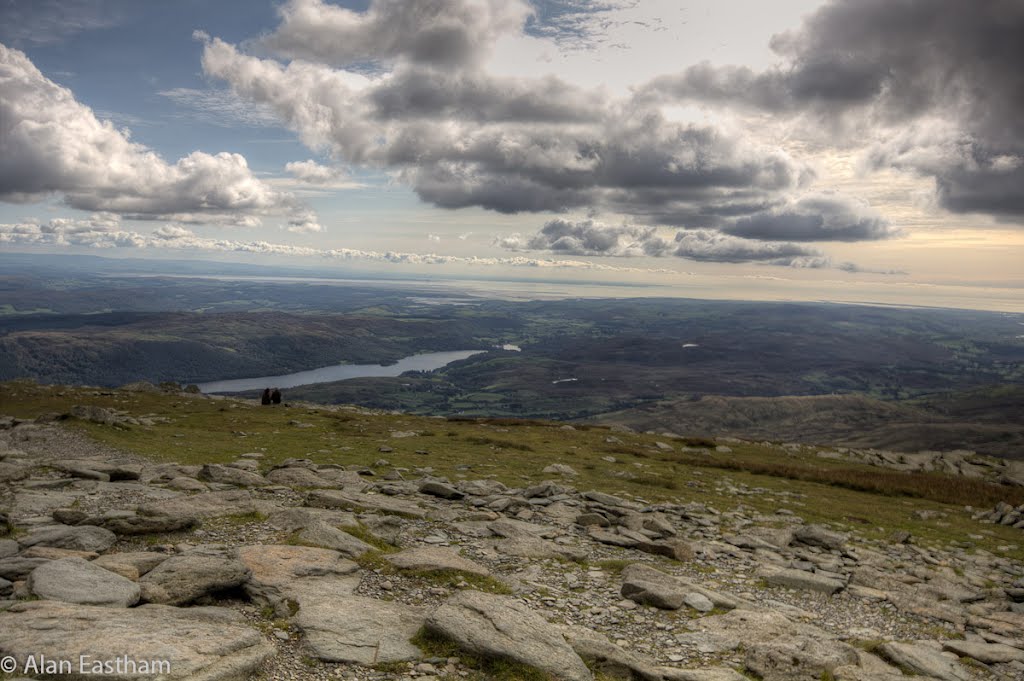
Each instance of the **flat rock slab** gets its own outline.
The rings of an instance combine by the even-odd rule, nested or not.
[[[12,582],[26,579],[31,572],[41,565],[49,561],[49,559],[43,558],[26,558],[18,556],[15,557],[0,559],[0,578],[5,579]]]
[[[150,603],[181,605],[190,603],[203,596],[243,585],[250,578],[250,571],[242,561],[234,557],[194,554],[173,556],[162,562],[139,580],[143,600]]]
[[[763,579],[769,584],[802,590],[814,591],[832,595],[842,590],[846,587],[843,582],[806,571],[788,568],[763,573]]]
[[[49,515],[54,510],[67,507],[83,496],[83,492],[48,491],[38,490],[24,490],[16,492],[13,505],[10,509],[10,517],[14,520],[35,516]]]
[[[612,642],[603,634],[581,626],[573,625],[562,625],[561,630],[566,641],[591,670],[602,673],[606,676],[615,679],[638,679],[644,681],[662,681],[663,677],[651,661],[624,649]]]
[[[142,551],[140,552],[123,552],[103,555],[93,561],[94,564],[116,573],[126,576],[134,575],[135,580],[144,575],[168,558],[168,554]]]
[[[228,490],[224,491],[200,493],[192,495],[183,495],[174,498],[142,504],[138,508],[139,515],[154,516],[186,517],[203,519],[229,515],[250,513],[257,510],[250,493],[245,490]]]
[[[275,606],[285,600],[290,600],[301,606],[329,596],[349,596],[359,584],[358,565],[352,561],[346,560],[336,551],[311,547],[283,545],[255,545],[238,548],[239,559],[251,570],[251,575],[245,586],[245,590],[253,600]]]
[[[821,525],[809,525],[799,526],[793,530],[793,539],[797,542],[812,546],[816,546],[830,550],[838,550],[842,549],[846,542],[846,537],[839,533],[832,531]]]
[[[744,649],[746,667],[760,678],[771,679],[792,679],[819,678],[826,672],[830,673],[838,667],[859,664],[858,650],[837,640],[835,636],[813,625],[794,621],[776,612],[738,609],[724,615],[700,619],[701,631],[676,635],[678,643],[706,652],[724,652]]]
[[[198,519],[194,516],[183,515],[179,516],[166,515],[150,516],[132,513],[128,514],[113,514],[91,520],[102,527],[122,536],[166,533],[193,529],[198,523]]]
[[[30,467],[6,462],[0,462],[0,482],[12,482],[27,479],[31,472]]]
[[[1013,661],[1024,661],[1024,650],[1019,649],[1005,644],[971,642],[955,640],[943,641],[943,648],[961,657],[968,657],[986,664],[1006,663]]]
[[[350,534],[321,521],[316,521],[300,531],[297,537],[300,541],[320,547],[336,551],[349,558],[357,558],[370,551],[374,550],[374,547]]]
[[[395,602],[355,596],[347,597],[311,598],[304,601],[293,621],[302,632],[312,655],[321,660],[332,662],[352,662],[367,665],[412,660],[421,657],[421,651],[409,641],[423,626],[424,612],[420,609]]]
[[[267,521],[272,527],[289,532],[293,532],[309,526],[319,521],[335,526],[349,526],[356,525],[358,521],[355,515],[347,512],[327,509],[306,507],[290,507],[271,514]]]
[[[467,590],[455,595],[430,615],[425,622],[429,631],[451,640],[468,652],[484,656],[507,659],[541,670],[566,681],[592,681],[593,677],[581,658],[566,642],[557,626],[553,625],[515,598]]]
[[[938,644],[889,642],[879,646],[877,652],[888,661],[901,668],[922,676],[927,676],[944,681],[966,681],[972,677],[967,669],[957,662],[952,655],[943,653]]]
[[[412,518],[423,519],[427,517],[427,510],[413,502],[393,498],[378,494],[374,495],[332,490],[319,490],[308,493],[305,502],[307,506],[323,508],[376,511],[404,516]]]
[[[234,485],[242,487],[262,486],[267,484],[267,480],[259,474],[233,467],[216,464],[205,464],[200,471],[198,477],[201,481]]]
[[[418,491],[422,494],[433,496],[448,500],[461,500],[467,495],[451,485],[438,481],[429,480],[424,482],[419,486]]]
[[[16,555],[20,552],[20,546],[16,541],[9,539],[0,539],[0,559],[12,557]]]
[[[261,634],[247,626],[240,615],[224,608],[179,608],[152,605],[128,609],[117,609],[44,601],[15,604],[10,610],[0,613],[0,649],[18,659],[22,664],[30,656],[69,661],[76,672],[82,655],[92,660],[113,660],[127,658],[137,662],[146,661],[167,662],[170,669],[160,676],[153,674],[128,674],[117,677],[124,679],[189,679],[195,681],[239,681],[252,678],[258,665],[275,652],[273,647],[264,642]],[[60,677],[71,679],[89,679],[97,676],[73,674]]]
[[[454,550],[441,547],[418,547],[404,550],[394,554],[386,555],[385,559],[399,569],[421,571],[456,571],[483,576],[487,576],[491,573],[487,568],[473,561],[461,556]]]
[[[749,677],[745,676],[734,670],[726,668],[684,669],[675,669],[662,667],[657,670],[661,681],[749,681]]]
[[[293,487],[318,488],[330,488],[340,486],[336,482],[326,479],[314,471],[304,467],[287,467],[270,471],[264,478],[271,483]]]
[[[122,576],[94,564],[81,558],[65,558],[45,563],[34,570],[28,578],[28,589],[35,595],[43,599],[98,606],[118,608],[126,608],[136,604],[140,600],[141,591],[138,584]]]
[[[622,572],[623,583],[621,590],[621,595],[643,605],[648,605],[664,609],[677,610],[683,605],[687,596],[696,593],[706,598],[716,607],[731,610],[744,605],[743,601],[733,596],[704,587],[685,579],[667,574],[641,563],[636,563],[626,567]]]
[[[112,547],[117,540],[116,534],[103,528],[92,526],[73,526],[59,525],[57,526],[40,528],[19,539],[19,544],[24,548],[39,546],[101,553]]]

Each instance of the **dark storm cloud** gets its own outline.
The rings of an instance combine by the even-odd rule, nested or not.
[[[824,194],[805,197],[779,208],[740,218],[722,228],[725,233],[750,239],[801,241],[841,241],[850,242],[885,239],[894,236],[895,232],[887,221],[865,204],[842,196]]]
[[[1005,217],[1024,218],[1024,203],[1020,198],[1024,144],[1024,3],[1017,0],[834,0],[809,17],[800,29],[773,37],[772,48],[787,61],[783,66],[759,73],[745,68],[698,65],[679,74],[656,79],[640,90],[640,98],[658,100],[678,98],[747,106],[768,111],[807,114],[830,126],[836,124],[835,116],[852,117],[863,125],[853,129],[889,128],[899,131],[872,151],[874,161],[935,176],[940,203],[955,212],[985,212]],[[912,137],[931,146],[910,148],[905,143]]]
[[[587,91],[552,76],[534,79],[500,78],[476,72],[441,72],[409,66],[399,69],[372,91],[372,101],[376,108],[375,114],[382,119],[453,118],[479,121],[558,122],[584,122],[597,120],[601,116],[605,98],[598,91]]]
[[[606,97],[602,92],[579,89],[552,78],[512,79],[494,76],[467,64],[453,72],[401,62],[384,77],[364,77],[319,64],[296,61],[286,64],[243,54],[233,46],[215,39],[207,40],[202,63],[207,74],[227,81],[240,96],[268,106],[311,147],[329,151],[339,163],[374,165],[389,170],[409,184],[423,200],[446,209],[476,206],[507,213],[589,209],[618,211],[656,222],[685,215],[703,215],[707,224],[719,224],[725,218],[778,203],[786,193],[805,184],[813,175],[808,167],[783,152],[710,126],[680,124],[665,119],[656,108]]]
[[[561,255],[592,256],[622,256],[674,257],[706,262],[736,263],[749,262],[784,266],[817,268],[831,266],[831,261],[817,250],[791,243],[757,241],[737,237],[710,230],[689,230],[677,232],[672,239],[659,236],[657,228],[633,225],[608,225],[592,220],[577,221],[557,219],[548,222],[534,235],[527,237],[515,235],[498,240],[497,244],[509,250],[545,251]]]

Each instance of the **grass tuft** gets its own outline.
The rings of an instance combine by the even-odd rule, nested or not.
[[[435,632],[422,628],[410,641],[422,650],[425,657],[435,657],[440,658],[459,657],[462,664],[479,672],[482,676],[469,676],[470,679],[486,679],[496,681],[554,681],[552,676],[537,669],[514,661],[501,658],[489,658],[470,654],[463,650],[453,641]]]

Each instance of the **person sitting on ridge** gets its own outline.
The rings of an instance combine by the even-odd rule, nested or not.
[[[282,395],[279,389],[275,387],[270,397],[272,403],[276,405],[281,403],[282,399]]]
[[[261,396],[261,405],[267,405],[271,404],[272,397],[270,388],[265,388]]]

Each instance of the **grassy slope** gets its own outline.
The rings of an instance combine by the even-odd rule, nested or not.
[[[159,460],[189,463],[228,462],[245,452],[264,451],[266,465],[291,457],[308,457],[319,463],[372,466],[380,458],[411,470],[423,467],[453,479],[491,477],[514,486],[556,477],[540,471],[556,461],[573,466],[581,475],[571,483],[581,490],[594,489],[652,501],[705,502],[723,512],[743,506],[767,513],[786,507],[810,522],[824,522],[882,540],[896,528],[910,530],[922,545],[961,542],[1019,560],[1024,559],[1020,530],[972,522],[964,504],[990,508],[996,498],[1022,504],[1024,491],[984,484],[964,485],[962,480],[933,474],[917,478],[866,466],[820,459],[811,448],[795,453],[774,445],[729,443],[732,453],[681,452],[683,442],[671,441],[676,451],[662,451],[654,443],[662,438],[581,426],[569,431],[562,424],[504,421],[450,421],[440,418],[335,410],[309,405],[274,408],[236,400],[212,400],[197,396],[137,393],[19,383],[0,384],[0,413],[25,418],[68,410],[74,404],[92,404],[126,411],[135,416],[149,415],[169,418],[170,423],[124,429],[70,420],[69,426],[82,429],[101,442]],[[801,495],[784,498],[756,493],[737,496],[725,488],[742,485]],[[919,510],[940,511],[940,518],[919,521],[912,513]],[[391,438],[392,431],[416,431],[415,437]],[[848,488],[852,486],[886,489],[886,495]],[[899,495],[900,490],[932,498]],[[386,444],[393,452],[378,452]],[[957,503],[934,501],[945,497]],[[606,442],[612,435],[622,442]]]
[[[698,400],[664,400],[629,409],[598,415],[592,419],[598,423],[627,425],[640,431],[670,424],[682,431],[695,434],[730,434],[746,439],[783,439],[808,443],[824,443],[863,448],[875,447],[902,451],[970,449],[986,454],[1008,458],[1024,458],[1024,386],[993,386],[966,391],[940,393],[902,402],[888,402],[861,395],[829,395],[774,397],[747,397],[705,396]]]

